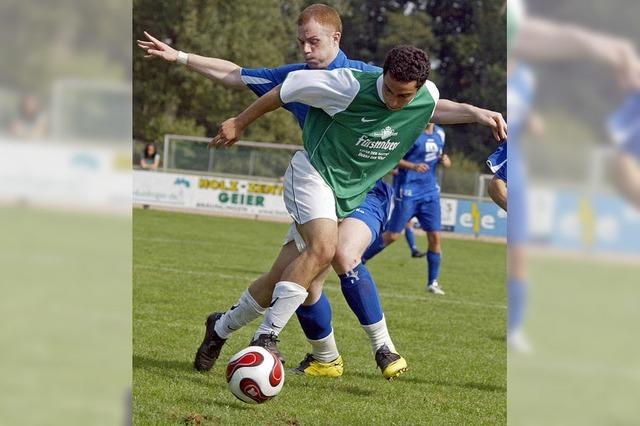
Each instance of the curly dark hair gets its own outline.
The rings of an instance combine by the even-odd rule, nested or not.
[[[431,70],[430,62],[428,54],[422,50],[416,47],[408,45],[400,45],[391,49],[386,56],[383,68],[383,74],[389,73],[394,79],[403,82],[417,81],[417,86],[420,87],[426,82]]]

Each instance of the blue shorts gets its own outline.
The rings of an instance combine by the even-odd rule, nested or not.
[[[492,154],[488,157],[486,162],[488,166],[495,175],[497,177],[506,182],[507,182],[507,157],[508,153],[507,146],[507,142],[502,142],[498,147]]]
[[[388,220],[391,201],[393,198],[393,188],[388,184],[379,179],[374,187],[368,193],[362,204],[347,217],[360,220],[368,226],[372,234],[371,242],[374,242],[381,234],[384,230]]]
[[[637,159],[640,158],[640,126],[637,125],[640,121],[640,91],[636,91],[628,96],[620,108],[610,115],[607,124],[610,135],[621,151],[633,156]]]
[[[415,198],[407,198],[397,199],[387,227],[387,230],[393,233],[400,233],[405,227],[408,221],[413,217],[417,218],[423,230],[429,232],[436,232],[441,230],[441,218],[440,195]]]
[[[505,182],[507,182],[507,162],[505,161],[501,167],[496,172],[494,176],[504,181]]]

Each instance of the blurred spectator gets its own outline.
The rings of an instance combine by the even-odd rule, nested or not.
[[[140,165],[143,169],[152,170],[157,170],[160,162],[160,154],[157,152],[156,147],[153,143],[147,143],[140,159]]]
[[[48,130],[48,125],[46,116],[42,109],[40,99],[35,95],[30,94],[24,96],[21,100],[17,114],[10,123],[9,128],[10,134],[16,137],[28,139],[43,138],[47,136]]]

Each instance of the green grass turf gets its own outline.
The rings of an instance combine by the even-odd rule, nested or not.
[[[0,223],[4,224],[2,231],[0,265],[2,276],[0,280],[0,417],[0,425],[113,425],[122,423],[128,410],[127,399],[131,385],[131,218],[99,214],[53,211],[20,207],[1,207]]]
[[[330,275],[325,288],[333,307],[336,339],[345,363],[345,373],[340,379],[312,378],[287,374],[282,394],[265,404],[254,407],[240,402],[227,390],[223,370],[229,357],[247,345],[257,325],[257,321],[234,335],[225,346],[218,364],[206,375],[192,369],[193,355],[202,338],[204,317],[212,311],[228,309],[255,277],[267,270],[279,249],[288,225],[245,220],[143,210],[134,211],[133,328],[134,424],[262,424],[273,425],[350,424],[410,425],[423,424],[506,424],[506,347],[504,338],[506,316],[505,245],[444,239],[443,244],[444,255],[440,282],[448,295],[440,297],[425,293],[426,259],[412,259],[404,241],[398,242],[369,263],[369,267],[377,282],[391,335],[397,348],[407,360],[410,370],[394,382],[386,382],[376,367],[368,340],[343,298],[335,275]],[[296,319],[281,334],[279,347],[291,367],[304,357],[308,345]]]
[[[528,355],[510,353],[508,363],[508,387],[509,423],[516,425],[638,425],[638,397],[640,393],[640,342],[637,337],[640,314],[638,307],[638,287],[640,272],[638,264],[613,263],[608,260],[555,258],[547,256],[532,255],[528,268],[530,272],[530,295],[525,332],[533,347],[533,353]]]

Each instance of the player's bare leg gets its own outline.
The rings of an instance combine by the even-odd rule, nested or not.
[[[261,346],[275,345],[276,338],[298,308],[308,297],[307,289],[315,278],[328,267],[334,256],[338,240],[338,229],[337,222],[330,219],[318,218],[297,226],[298,231],[306,245],[306,249],[289,264],[283,272],[280,281],[276,284],[272,295],[272,299],[263,321],[258,328],[251,343]]]
[[[258,278],[243,293],[239,300],[227,312],[215,312],[209,315],[205,323],[205,336],[195,355],[194,366],[198,371],[208,371],[213,367],[227,338],[233,333],[264,314],[269,305],[275,284],[279,281],[284,270],[299,254],[296,244],[292,241],[284,245],[269,271]]]
[[[488,191],[489,195],[494,202],[500,207],[507,212],[507,185],[505,181],[495,176],[494,176],[490,182],[488,186]]]

